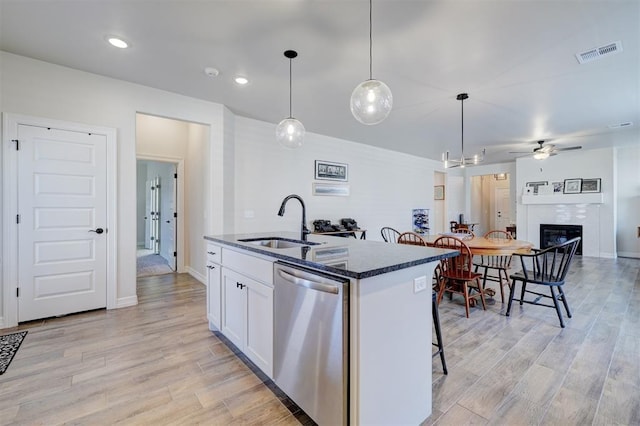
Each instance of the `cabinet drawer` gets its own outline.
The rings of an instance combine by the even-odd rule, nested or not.
[[[207,243],[207,261],[219,264],[221,264],[221,258],[222,248],[218,246],[211,243]]]
[[[232,269],[238,272],[255,279],[263,283],[273,286],[273,263],[270,261],[262,259],[224,248],[223,256],[224,266]]]

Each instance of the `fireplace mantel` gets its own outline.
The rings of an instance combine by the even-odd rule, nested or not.
[[[526,205],[529,204],[603,204],[603,193],[588,193],[586,194],[560,194],[538,195],[522,195],[522,204]]]

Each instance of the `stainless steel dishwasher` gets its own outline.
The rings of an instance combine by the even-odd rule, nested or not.
[[[277,261],[274,268],[274,382],[282,390],[319,425],[348,425],[349,327],[349,279],[323,273]]]

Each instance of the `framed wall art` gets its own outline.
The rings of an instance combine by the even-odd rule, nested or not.
[[[348,165],[339,163],[330,162],[326,161],[316,160],[315,163],[315,180],[326,180],[341,181],[345,182],[348,181]]]
[[[564,182],[552,182],[553,189],[553,193],[563,193],[564,186]]]
[[[572,179],[565,179],[564,182],[564,192],[562,193],[569,194],[576,194],[581,192],[582,179],[580,178],[576,178]]]
[[[437,185],[435,186],[434,187],[434,200],[444,200],[445,198],[445,189],[444,185]]]
[[[526,182],[525,186],[529,188],[532,188],[532,193],[534,194],[538,194],[538,187],[548,185],[548,181],[538,181],[536,182]]]
[[[582,179],[581,190],[582,193],[600,193],[601,191],[601,178],[590,178],[588,179]]]

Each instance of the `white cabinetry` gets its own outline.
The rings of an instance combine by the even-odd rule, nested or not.
[[[222,248],[208,242],[207,247],[207,318],[209,322],[209,328],[212,330],[216,329],[220,331],[221,323],[221,258]]]
[[[225,248],[222,248],[221,271],[216,273],[217,269],[209,269],[209,278],[208,317],[210,322],[268,376],[273,377],[273,262]],[[214,311],[219,308],[218,315]],[[219,306],[214,303],[217,299]]]

